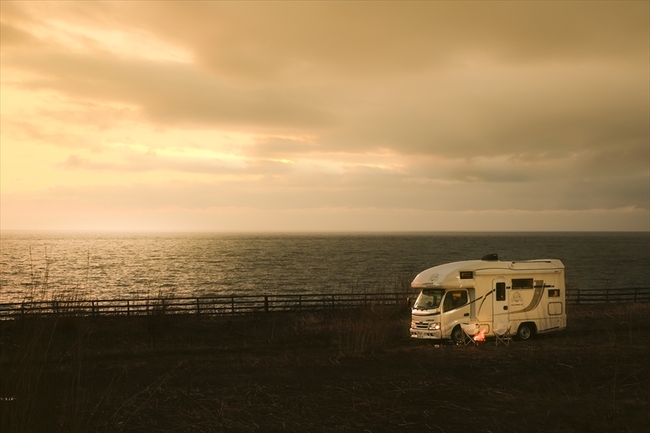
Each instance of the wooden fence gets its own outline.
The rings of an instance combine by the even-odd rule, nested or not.
[[[237,295],[200,297],[170,297],[97,300],[65,300],[35,301],[0,304],[0,319],[14,318],[24,315],[100,316],[117,315],[188,314],[203,315],[234,315],[289,311],[299,311],[348,308],[372,305],[387,305],[412,304],[417,293],[392,292],[394,293],[376,293],[354,294],[345,293],[321,294]],[[641,288],[595,289],[567,289],[567,304],[582,304],[628,302],[650,302],[650,287]]]
[[[643,302],[650,302],[650,287],[637,287],[635,288],[627,288],[595,289],[568,289],[566,299],[568,304],[582,304],[605,303]]]
[[[417,293],[410,295],[403,293],[378,293],[356,294],[339,293],[335,294],[298,294],[226,296],[137,298],[101,300],[59,300],[0,304],[0,319],[28,315],[49,315],[82,316],[177,314],[214,315],[234,315],[289,311],[301,311],[358,307],[370,305],[408,305]]]

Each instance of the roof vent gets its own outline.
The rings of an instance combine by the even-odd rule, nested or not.
[[[483,256],[481,259],[481,260],[486,261],[499,261],[498,254],[494,253],[491,254],[488,254]]]

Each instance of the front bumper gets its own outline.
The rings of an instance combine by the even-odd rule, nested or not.
[[[410,334],[412,338],[423,339],[441,339],[441,330],[434,330],[418,329],[410,328]]]

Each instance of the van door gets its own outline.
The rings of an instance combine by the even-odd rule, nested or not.
[[[498,330],[510,323],[509,312],[509,292],[507,289],[506,281],[502,279],[495,279],[493,282],[494,297],[493,308],[493,330]]]
[[[443,338],[450,337],[453,330],[459,323],[468,323],[470,319],[470,306],[468,296],[468,292],[465,290],[452,290],[446,292],[442,307],[442,312],[443,311],[441,319],[442,325],[442,334]]]

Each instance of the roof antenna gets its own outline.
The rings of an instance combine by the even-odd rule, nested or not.
[[[481,260],[486,261],[497,261],[499,260],[498,255],[497,253],[492,253],[490,254],[484,255],[481,259]]]

